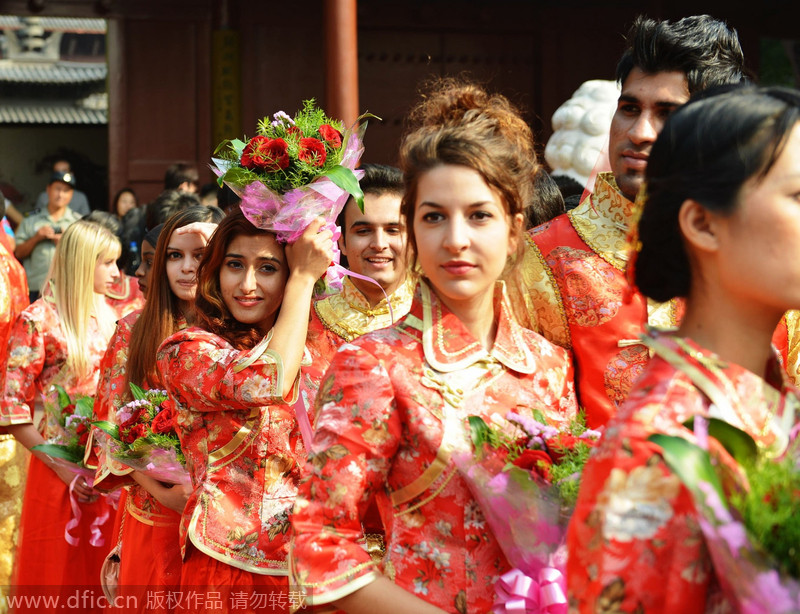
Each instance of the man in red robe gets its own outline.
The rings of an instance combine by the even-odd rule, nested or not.
[[[637,18],[628,35],[628,45],[616,69],[621,91],[609,136],[609,155],[612,172],[599,174],[592,194],[586,196],[578,207],[530,231],[522,281],[532,327],[551,341],[573,351],[579,400],[591,428],[603,425],[612,416],[649,359],[648,350],[638,340],[645,324],[668,326],[677,324],[680,306],[674,302],[659,305],[649,301],[629,286],[625,273],[628,245],[627,237],[635,211],[634,202],[643,183],[650,150],[668,115],[696,92],[719,85],[745,81],[744,59],[736,32],[722,22],[705,15],[685,18],[674,22]]]

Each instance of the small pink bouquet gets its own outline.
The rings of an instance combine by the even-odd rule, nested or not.
[[[664,460],[692,494],[698,516],[717,578],[727,598],[741,614],[787,614],[800,612],[800,468],[800,443],[797,426],[792,427],[794,412],[787,411],[782,429],[785,434],[780,444],[770,450],[761,447],[746,433],[722,420],[696,417],[690,425],[695,436],[689,438],[656,434],[649,438],[661,447]]]
[[[455,461],[513,569],[501,577],[496,584],[495,614],[528,613],[566,614],[567,610],[565,572],[566,564],[565,531],[575,504],[580,483],[580,475],[591,450],[598,442],[601,433],[587,429],[580,418],[559,429],[551,426],[538,411],[531,417],[512,412],[505,417],[511,428],[490,427],[482,418],[474,416],[469,418],[474,454],[457,455]]]
[[[363,150],[363,135],[367,123],[358,123],[368,115],[361,116],[353,129],[345,130],[341,122],[328,117],[317,107],[313,99],[303,102],[303,108],[292,117],[282,111],[260,120],[256,135],[250,139],[225,140],[215,149],[212,169],[218,176],[220,184],[226,183],[242,200],[241,210],[255,226],[275,232],[280,242],[294,242],[315,218],[322,217],[327,221],[326,227],[333,231],[334,252],[337,262],[339,253],[336,244],[340,232],[334,222],[351,194],[363,212],[363,193],[357,180],[363,172],[355,170]],[[341,287],[341,274],[335,264],[327,271],[326,280],[329,287]]]
[[[144,390],[134,384],[130,384],[131,390],[134,400],[121,407],[117,412],[118,425],[107,421],[96,421],[91,424],[104,433],[97,440],[109,458],[127,467],[131,468],[162,482],[176,484],[190,484],[190,477],[185,468],[185,460],[175,428],[175,413],[165,390]]]

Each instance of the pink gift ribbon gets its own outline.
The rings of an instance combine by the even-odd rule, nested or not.
[[[494,614],[566,614],[568,610],[566,594],[566,582],[562,572],[552,567],[545,567],[538,573],[538,582],[518,569],[513,569],[499,578],[495,584],[496,598],[492,610]]]
[[[74,490],[78,479],[83,476],[77,474],[71,482],[69,488],[70,504],[72,511],[72,518],[66,523],[64,536],[67,543],[73,546],[78,546],[80,542],[80,538],[72,536],[70,531],[78,527],[82,516],[82,512],[74,494]],[[101,528],[109,518],[109,509],[105,508],[102,514],[94,519],[90,525],[91,535],[88,543],[94,547],[103,547],[105,540],[101,532]]]

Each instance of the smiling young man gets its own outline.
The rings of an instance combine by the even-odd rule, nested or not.
[[[344,266],[357,275],[371,278],[377,284],[355,276],[346,276],[341,292],[316,302],[312,314],[318,325],[326,330],[336,346],[368,332],[386,327],[409,311],[414,287],[407,272],[405,225],[400,214],[400,206],[403,193],[402,175],[398,169],[381,165],[364,165],[365,174],[359,183],[365,195],[363,214],[351,197],[337,220],[343,232],[339,240]],[[386,299],[387,295],[391,306],[391,313]]]
[[[650,151],[668,115],[695,93],[714,86],[739,83],[745,80],[744,58],[736,32],[723,23],[706,15],[689,17],[673,22],[637,18],[628,35],[628,45],[616,69],[621,92],[609,135],[609,158],[612,172],[599,174],[593,192],[574,210],[530,231],[521,280],[528,304],[531,326],[551,341],[572,350],[575,362],[577,391],[590,427],[604,425],[627,395],[631,385],[650,357],[638,338],[644,325],[676,326],[680,313],[678,303],[654,304],[630,289],[625,275],[628,231],[634,214],[634,202],[643,183]]]

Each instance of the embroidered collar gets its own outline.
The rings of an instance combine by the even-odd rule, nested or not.
[[[771,358],[765,369],[767,380],[736,364],[724,361],[713,353],[701,347],[690,339],[652,329],[643,338],[644,343],[657,355],[689,378],[696,387],[708,397],[712,404],[710,416],[726,421],[746,431],[761,445],[782,449],[788,441],[788,434],[800,414],[800,408],[796,390],[789,380],[776,355]],[[784,424],[788,420],[792,424]]]
[[[597,177],[593,193],[582,202],[579,206],[567,213],[568,217],[574,228],[584,242],[598,255],[619,270],[625,271],[627,256],[627,233],[634,214],[634,203],[628,200],[619,190],[612,173],[600,173]]]
[[[392,314],[384,297],[376,306],[371,308],[366,298],[349,279],[345,278],[341,292],[315,302],[314,307],[324,326],[346,341],[350,341],[368,332],[392,325],[392,315],[395,321],[407,314],[412,302],[414,285],[411,276],[407,276],[405,281],[388,297],[391,302]]]
[[[495,291],[495,308],[498,318],[497,335],[492,349],[489,353],[467,330],[463,324],[438,298],[425,281],[420,280],[410,314],[404,322],[422,333],[422,344],[426,361],[439,372],[451,372],[466,368],[480,361],[495,360],[514,371],[529,374],[536,370],[537,364],[526,338],[526,331],[514,319],[503,281],[498,282]]]

